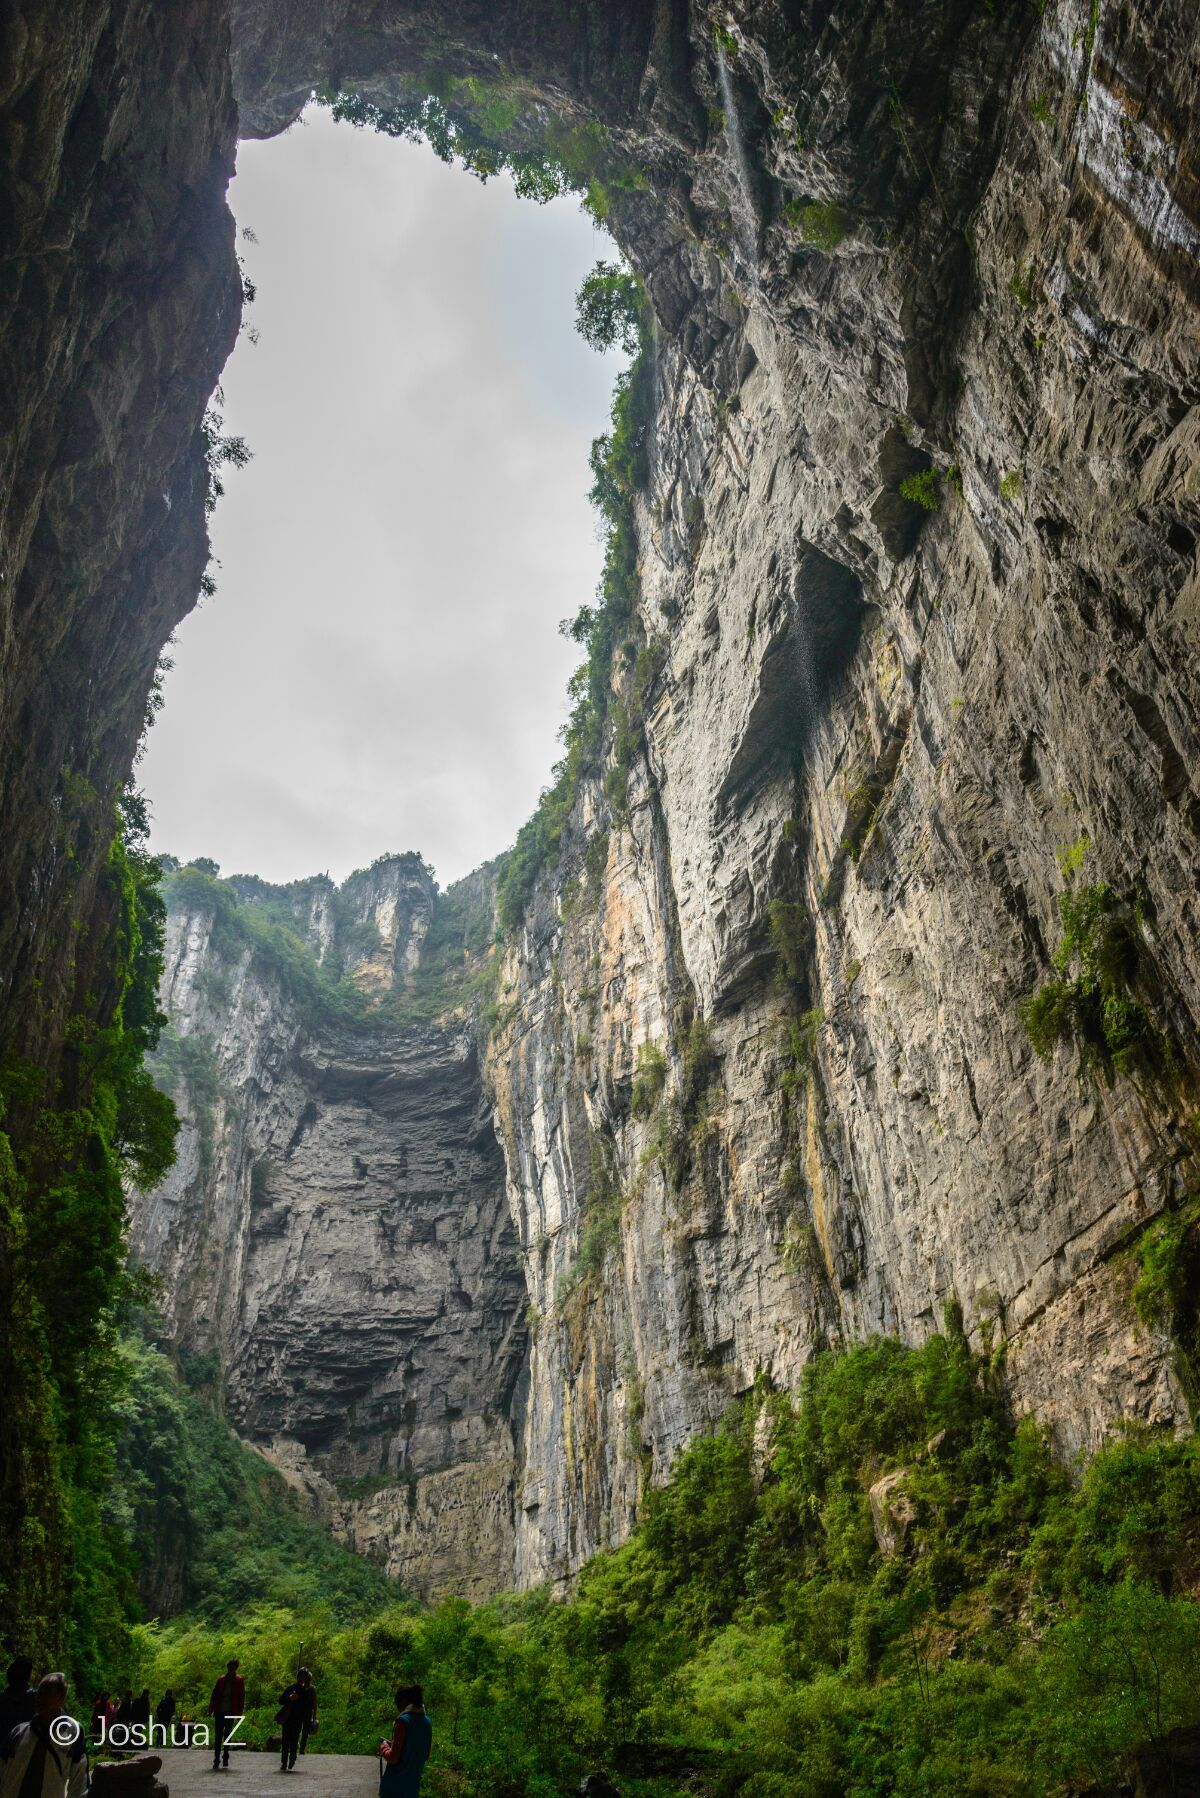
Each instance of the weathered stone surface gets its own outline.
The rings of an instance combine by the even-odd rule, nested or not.
[[[906,1489],[907,1469],[898,1469],[883,1476],[871,1485],[868,1494],[875,1537],[881,1553],[886,1557],[893,1557],[902,1547],[916,1514],[912,1500]]]
[[[234,337],[241,302],[226,199],[236,120],[224,33],[208,0],[183,0],[169,12],[145,0],[69,0],[54,6],[15,0],[0,21],[0,828],[0,1043],[48,1060],[69,1007],[82,1004],[110,919],[97,905],[94,882],[111,836],[112,798],[127,775],[145,709],[147,689],[163,639],[196,599],[208,552],[204,518],[205,468],[198,425]]]
[[[788,1386],[815,1343],[888,1330],[919,1341],[956,1298],[976,1340],[1006,1336],[1013,1400],[1048,1416],[1064,1452],[1094,1446],[1117,1416],[1185,1421],[1166,1350],[1137,1326],[1119,1247],[1192,1179],[1187,1102],[1158,1102],[1129,1082],[1081,1084],[1067,1048],[1048,1067],[1034,1059],[1017,1014],[1057,942],[1058,847],[1088,834],[1088,877],[1139,890],[1162,983],[1156,1010],[1193,1057],[1197,1007],[1197,671],[1184,637],[1196,602],[1193,410],[1197,388],[1195,197],[1179,146],[1194,142],[1195,22],[1185,31],[1187,76],[1149,83],[1169,40],[1159,9],[1106,10],[1086,56],[1066,5],[1048,12],[1015,66],[1001,154],[974,207],[972,269],[945,280],[941,348],[953,337],[959,380],[946,386],[912,328],[924,300],[894,241],[954,213],[951,185],[887,237],[859,212],[831,256],[797,249],[776,223],[708,355],[663,344],[651,488],[642,517],[643,627],[669,644],[626,826],[613,829],[597,913],[563,922],[554,892],[544,892],[512,964],[520,1004],[489,1059],[532,1295],[545,1314],[532,1348],[519,1561],[522,1579],[554,1572],[629,1523],[642,1470],[661,1478],[678,1443],[761,1371]],[[655,1127],[627,1114],[637,1045],[657,1040],[678,1080],[692,999],[713,1030],[718,1072],[681,1191],[645,1155]],[[820,1007],[807,1086],[787,1099],[768,921],[775,898],[801,906],[812,930],[804,1005]],[[589,1136],[610,1140],[624,1209],[603,1277],[554,1302],[587,1225]],[[939,510],[899,537],[878,502],[899,483],[898,433],[962,475]],[[766,109],[786,91],[768,46],[746,26],[737,68]],[[955,81],[960,124],[996,107],[991,75],[962,48]],[[834,593],[851,618],[840,638],[809,627]],[[695,302],[712,322],[732,284],[718,278]],[[1115,107],[1127,124],[1123,154],[1098,135]]]
[[[524,1292],[505,1198],[503,1166],[482,1094],[474,1044],[463,1025],[335,1028],[302,1011],[264,958],[214,932],[212,911],[183,909],[171,915],[164,1001],[188,1059],[165,1058],[185,1124],[177,1166],[160,1187],[135,1205],[133,1242],[140,1259],[166,1277],[166,1330],[185,1353],[217,1353],[226,1415],[244,1439],[272,1460],[346,1539],[374,1556],[414,1591],[483,1593],[507,1582],[512,1558],[513,1400],[524,1344]],[[302,916],[315,917],[313,946],[328,951],[346,924],[371,920],[384,941],[399,916],[409,921],[392,947],[398,969],[414,968],[434,902],[432,882],[401,857],[346,882],[336,907],[312,904],[306,888],[291,891]],[[378,991],[374,965],[364,965],[364,987]]]

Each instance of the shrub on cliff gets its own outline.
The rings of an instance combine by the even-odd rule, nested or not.
[[[637,352],[647,323],[646,302],[642,286],[637,277],[617,264],[600,260],[581,285],[576,300],[576,327],[591,347],[601,352],[619,348],[632,355]]]

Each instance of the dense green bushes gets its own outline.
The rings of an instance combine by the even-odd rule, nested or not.
[[[296,1498],[279,1474],[239,1441],[141,1332],[128,1332],[120,1344],[129,1379],[116,1409],[119,1427],[108,1511],[129,1546],[144,1609],[151,1615],[171,1615],[186,1610],[213,1623],[227,1623],[257,1603],[306,1607],[326,1603],[344,1617],[368,1614],[396,1596],[395,1589],[371,1563],[342,1548],[302,1515]]]
[[[450,1600],[432,1613],[405,1606],[347,1628],[336,1604],[301,1612],[250,1612],[217,1632],[190,1622],[141,1633],[136,1675],[198,1697],[229,1651],[246,1661],[260,1729],[302,1637],[322,1690],[324,1748],[368,1748],[387,1719],[390,1686],[402,1675],[423,1680],[438,1731],[433,1793],[551,1798],[589,1768],[608,1766],[630,1797],[698,1789],[747,1798],[1038,1798],[1072,1782],[1111,1778],[1134,1745],[1200,1716],[1193,1666],[1200,1649],[1200,1613],[1188,1596],[1200,1567],[1200,1453],[1197,1443],[1131,1433],[1098,1454],[1075,1487],[1030,1419],[1013,1425],[986,1361],[970,1353],[953,1312],[945,1332],[914,1352],[886,1338],[813,1362],[795,1404],[761,1386],[680,1456],[668,1486],[648,1494],[641,1526],[627,1546],[589,1562],[567,1603],[537,1592],[474,1610]],[[895,1552],[886,1558],[877,1545],[869,1490],[889,1473]]]

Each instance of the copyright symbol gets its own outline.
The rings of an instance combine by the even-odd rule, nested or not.
[[[75,1743],[80,1733],[80,1726],[73,1718],[65,1714],[61,1714],[52,1720],[49,1726],[49,1736],[56,1746],[69,1747]]]

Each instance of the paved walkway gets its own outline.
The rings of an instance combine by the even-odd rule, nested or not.
[[[212,1773],[211,1750],[165,1750],[161,1778],[169,1787],[171,1798],[190,1798],[201,1793],[210,1798],[278,1798],[285,1793],[291,1798],[373,1798],[378,1790],[378,1761],[373,1757],[309,1753],[299,1759],[295,1773],[284,1777],[278,1771],[278,1755],[246,1751],[231,1754],[230,1770]]]

